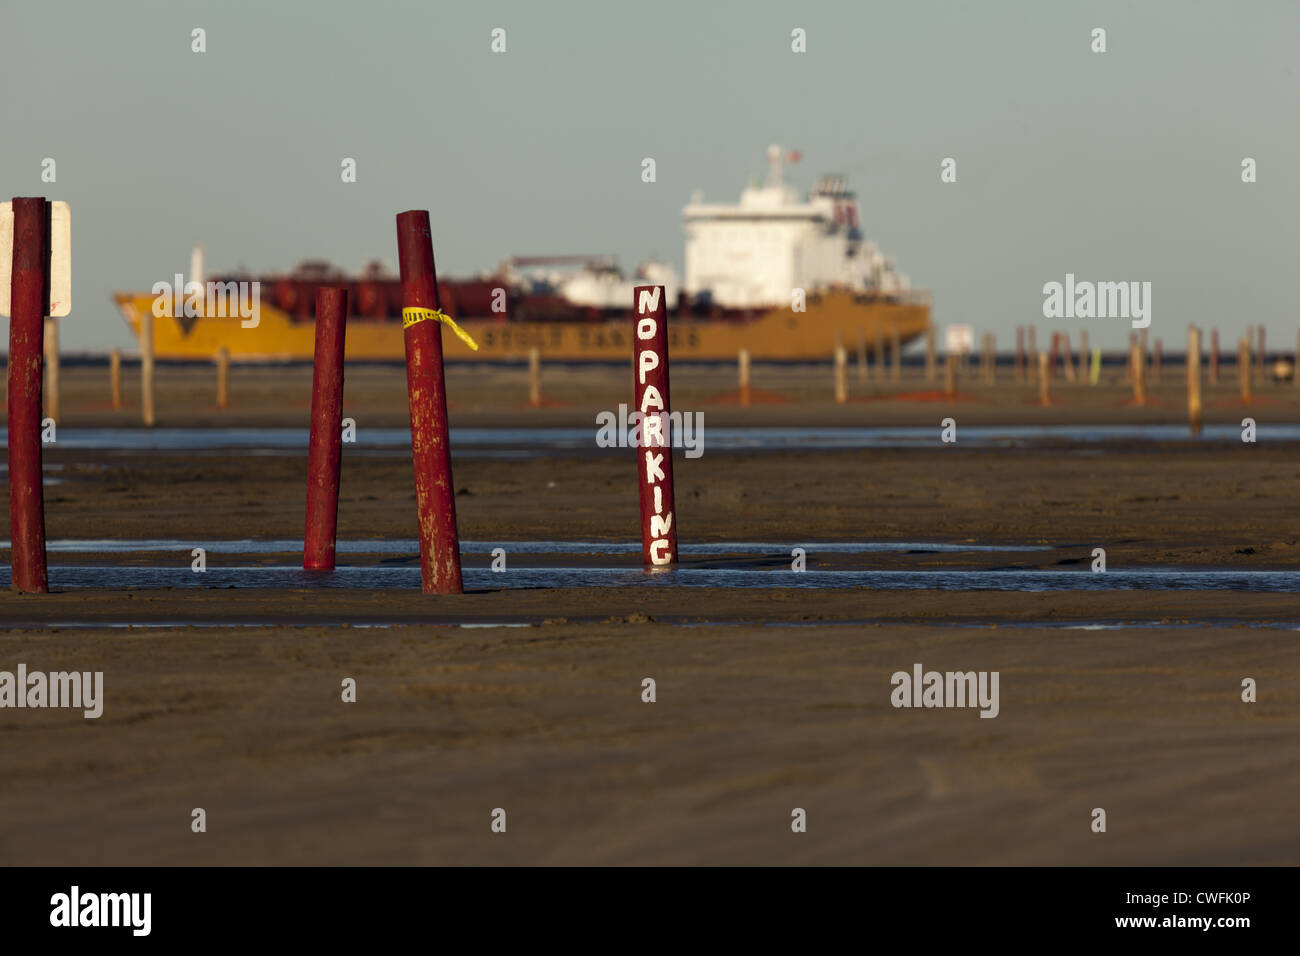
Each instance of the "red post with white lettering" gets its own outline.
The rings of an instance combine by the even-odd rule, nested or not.
[[[344,375],[344,349],[348,293],[345,288],[323,287],[317,289],[313,383],[308,460],[308,479],[303,568],[309,570],[332,570],[335,566],[338,500],[341,463],[341,422]]]
[[[675,564],[677,560],[677,540],[672,466],[666,298],[664,286],[636,286],[634,290],[634,383],[635,409],[641,416],[637,432],[638,473],[642,526],[643,560],[646,565],[661,566]]]
[[[404,211],[396,217],[404,320],[404,336],[420,546],[423,593],[463,593],[463,585],[451,465],[441,333],[443,324],[432,313],[441,313],[428,211]]]
[[[8,456],[11,499],[11,590],[48,594],[41,441],[44,320],[48,310],[50,246],[50,206],[44,198],[13,198],[13,229],[8,376]]]

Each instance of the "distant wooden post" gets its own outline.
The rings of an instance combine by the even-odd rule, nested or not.
[[[1027,326],[1027,342],[1026,349],[1029,360],[1028,367],[1028,376],[1031,384],[1037,381],[1036,377],[1040,370],[1042,364],[1034,359],[1038,354],[1036,339],[1036,328],[1032,325]]]
[[[996,385],[996,351],[995,338],[992,333],[986,333],[984,337],[984,384],[991,386]]]
[[[1203,422],[1200,376],[1200,330],[1194,326],[1189,329],[1186,368],[1188,395],[1188,407],[1189,423],[1193,434],[1200,434]]]
[[[46,373],[47,377],[45,393],[46,416],[58,423],[60,419],[59,367],[58,323],[56,319],[44,318],[44,337]]]
[[[110,351],[110,384],[112,409],[120,409],[122,405],[121,392],[121,354],[119,349],[115,348]]]
[[[1023,326],[1016,326],[1016,339],[1014,368],[1015,380],[1017,384],[1024,384],[1026,380],[1025,345],[1025,331]]]
[[[223,346],[217,350],[217,409],[228,409],[229,389],[229,351],[227,347]]]
[[[1209,370],[1209,384],[1212,386],[1218,386],[1220,379],[1220,363],[1219,334],[1217,328],[1211,331],[1211,338]]]
[[[1162,340],[1158,338],[1154,342],[1154,347],[1152,355],[1152,380],[1154,384],[1159,384],[1161,380],[1162,356]]]
[[[847,402],[847,352],[842,345],[836,347],[834,355],[834,387],[835,401],[840,404]]]
[[[936,338],[933,323],[927,325],[926,332],[926,357],[925,376],[927,384],[933,384],[936,377]]]
[[[542,403],[540,349],[532,346],[529,351],[529,403],[531,407],[540,407]]]
[[[901,341],[900,332],[896,323],[892,328],[891,345],[892,375],[892,381],[896,384],[901,383]]]
[[[1256,339],[1255,326],[1247,326],[1246,334],[1247,352],[1247,362],[1249,369],[1251,353],[1253,351]],[[1240,352],[1240,339],[1239,341],[1239,354]]]
[[[1092,350],[1091,357],[1091,363],[1089,377],[1090,384],[1095,386],[1099,384],[1100,378],[1102,351],[1100,347],[1097,347]]]
[[[154,318],[152,309],[144,309],[140,315],[141,389],[141,404],[142,422],[147,427],[152,427],[155,422],[154,387]]]
[[[1077,377],[1073,353],[1069,335],[1068,332],[1063,332],[1061,336],[1062,342],[1062,358],[1066,381],[1070,383],[1076,383]]]
[[[1256,353],[1257,359],[1254,366],[1257,382],[1262,385],[1266,382],[1267,370],[1266,326],[1261,325],[1258,330],[1258,349]]]
[[[1132,379],[1134,395],[1134,404],[1141,406],[1146,405],[1145,378],[1145,359],[1140,342],[1134,344],[1131,349],[1130,363],[1133,370]]]
[[[751,355],[748,349],[740,349],[738,356],[739,384],[739,405],[748,406],[751,400],[751,388],[750,384],[751,374]]]
[[[1251,357],[1250,336],[1241,339],[1239,343],[1238,360],[1238,372],[1242,403],[1249,403],[1251,399]]]
[[[1039,405],[1046,406],[1051,405],[1050,390],[1050,377],[1049,370],[1050,358],[1047,351],[1040,351],[1038,355],[1038,369]]]
[[[861,384],[866,385],[868,381],[867,352],[865,332],[860,325],[857,329],[857,341],[858,345],[857,360],[858,377]]]

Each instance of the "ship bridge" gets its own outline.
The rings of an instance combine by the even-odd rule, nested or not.
[[[796,287],[810,294],[833,288],[893,294],[906,289],[906,279],[893,273],[891,262],[880,255],[872,243],[862,244],[856,199],[842,176],[824,176],[805,202],[783,178],[787,154],[777,145],[768,150],[769,171],[765,184],[747,187],[736,204],[705,203],[696,198],[682,209],[686,240],[684,289],[690,297],[725,308],[748,309],[788,304]]]

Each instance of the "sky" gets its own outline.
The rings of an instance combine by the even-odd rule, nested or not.
[[[697,189],[710,201],[735,202],[747,181],[763,173],[769,143],[802,152],[790,179],[806,190],[822,172],[844,173],[857,194],[864,231],[932,298],[935,325],[970,324],[1008,347],[1018,323],[1045,328],[1043,285],[1072,273],[1082,280],[1152,282],[1150,335],[1180,349],[1189,323],[1218,328],[1232,341],[1250,325],[1266,324],[1273,348],[1294,342],[1300,323],[1292,280],[1300,245],[1300,83],[1293,47],[1300,33],[1298,0],[1090,2],[707,2],[242,2],[2,2],[0,14],[0,194],[65,200],[72,208],[73,309],[60,328],[67,353],[135,347],[110,298],[112,291],[142,291],[189,268],[190,247],[202,244],[209,274],[242,266],[263,274],[321,257],[353,272],[374,257],[396,264],[395,214],[416,207],[430,210],[440,276],[487,272],[512,255],[614,253],[627,271],[649,256],[684,265],[680,210]],[[1054,324],[1109,349],[1125,343],[1131,330],[1124,319],[1065,319]],[[356,159],[357,182],[342,182],[343,158]],[[940,181],[941,162],[956,159],[956,182]],[[1256,160],[1257,182],[1242,183],[1241,162]],[[191,52],[193,29],[206,32],[206,53]],[[645,157],[656,160],[656,182],[641,181]],[[806,31],[806,53],[791,51],[794,29]],[[505,29],[506,52],[490,50],[495,28]],[[44,159],[55,159],[55,183],[40,180]],[[1106,53],[1091,51],[1097,27],[1106,29]]]

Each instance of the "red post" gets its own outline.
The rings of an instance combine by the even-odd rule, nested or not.
[[[337,518],[341,455],[341,418],[344,375],[344,347],[348,296],[345,288],[322,287],[317,290],[314,367],[308,462],[308,479],[303,568],[309,570],[332,570],[335,566]]]
[[[440,321],[429,319],[404,320],[404,336],[421,558],[423,593],[463,593],[463,586],[450,455]],[[428,211],[407,211],[396,216],[403,309],[429,309],[441,311]]]
[[[11,280],[11,313],[8,373],[8,454],[11,501],[11,588],[21,592],[48,593],[43,493],[41,436],[44,320],[48,306],[49,232],[49,204],[42,198],[13,198],[14,235]]]
[[[666,307],[664,286],[636,286],[634,290],[635,320],[634,341],[634,383],[635,411],[640,413],[637,450],[643,550],[643,563],[663,567],[677,562],[677,531],[674,520],[675,510],[673,489]]]

